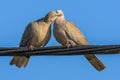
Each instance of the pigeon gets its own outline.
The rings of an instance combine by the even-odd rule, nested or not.
[[[62,10],[57,10],[56,13],[57,13],[57,17],[54,21],[54,27],[53,32],[56,40],[64,46],[67,46],[69,48],[70,46],[83,45],[89,45],[87,40],[84,35],[80,32],[79,28],[72,22],[68,20],[65,19],[64,14]],[[104,64],[93,54],[86,54],[84,55],[85,57],[89,62],[90,63],[94,66],[96,70],[101,71],[105,69],[106,68]]]
[[[50,39],[51,35],[51,23],[56,19],[57,15],[55,11],[50,11],[50,12],[46,14],[46,16],[42,18],[35,21],[30,22],[27,26],[22,36],[21,42],[20,43],[20,47],[26,47],[31,50],[33,50],[34,47],[38,47],[42,48],[43,47],[47,44]],[[26,67],[29,61],[30,57],[31,56],[14,56],[11,61],[10,64],[11,65],[15,65],[19,68],[23,66],[24,67]]]

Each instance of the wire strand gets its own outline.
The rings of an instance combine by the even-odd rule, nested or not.
[[[62,46],[52,46],[48,47],[40,48],[37,47],[32,50],[32,51],[25,47],[19,47],[21,48],[15,47],[8,48],[4,47],[1,47],[0,50],[0,56],[40,56],[44,55],[55,56],[62,56],[73,55],[77,55],[92,54],[119,54],[120,52],[120,45],[85,45],[81,46],[77,46],[66,48],[68,47]]]

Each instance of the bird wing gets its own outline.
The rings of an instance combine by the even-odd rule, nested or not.
[[[70,21],[66,20],[66,31],[65,29],[66,34],[69,38],[71,40],[75,42],[77,46],[78,45],[83,45],[81,44],[86,45],[88,44],[86,37],[85,39],[85,37],[80,31],[77,26]]]
[[[76,43],[78,44],[76,45],[87,45],[88,43],[85,37],[84,36],[77,27],[77,26],[72,23],[73,22],[67,21],[66,30],[66,34],[68,35],[70,39]],[[99,71],[104,70],[105,69],[105,65],[93,54],[88,54],[84,55],[89,62]]]
[[[29,24],[28,25],[25,30],[22,36],[21,42],[20,43],[20,47],[23,47],[28,46],[29,43],[31,38],[32,38],[32,24],[31,23]]]

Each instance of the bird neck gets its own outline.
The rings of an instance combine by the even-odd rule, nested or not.
[[[45,23],[50,24],[52,23],[51,20],[45,18],[44,21]]]
[[[61,22],[65,20],[64,16],[56,18],[55,23],[57,23]]]

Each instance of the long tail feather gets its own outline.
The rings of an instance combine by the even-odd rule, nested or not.
[[[106,68],[104,64],[94,55],[92,54],[93,55],[89,54],[87,54],[85,55],[86,59],[93,65],[94,68],[95,66],[96,70],[101,71],[105,69]]]
[[[29,62],[30,57],[25,57],[21,56],[23,57],[19,56],[14,56],[10,63],[10,65],[14,65],[15,64],[18,68],[19,66],[19,68],[23,66],[24,67],[26,67],[28,62]]]

